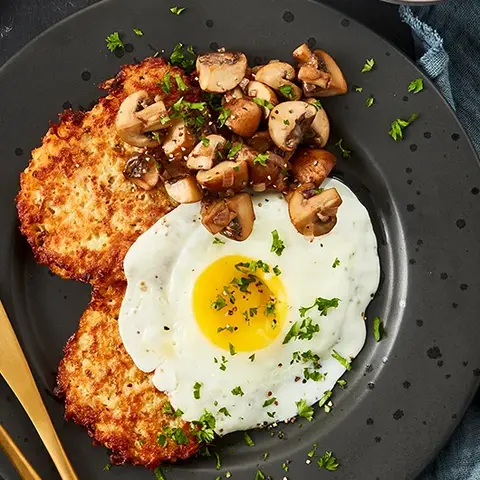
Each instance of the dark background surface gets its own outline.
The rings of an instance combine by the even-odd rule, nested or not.
[[[51,26],[68,16],[87,6],[94,4],[98,0],[0,0],[0,65],[2,65],[32,39]],[[398,7],[380,2],[376,0],[323,0],[323,3],[333,6],[347,15],[363,23],[396,45],[408,55],[413,56],[413,44],[408,27],[400,22],[398,15]],[[20,447],[26,439],[20,438],[14,438]],[[12,474],[7,478],[17,478],[12,467]],[[3,393],[7,388],[1,379]],[[21,418],[22,424],[29,421]],[[181,6],[181,2],[172,2],[172,5],[176,3]],[[4,456],[0,451],[0,457]],[[39,444],[38,448],[43,448]]]

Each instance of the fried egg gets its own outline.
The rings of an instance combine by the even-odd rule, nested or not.
[[[132,245],[125,259],[124,267],[128,283],[119,318],[120,335],[126,348],[136,365],[145,372],[154,372],[153,384],[169,396],[172,405],[188,421],[198,420],[206,411],[215,417],[215,432],[221,435],[295,417],[305,405],[312,405],[331,389],[364,345],[366,334],[364,313],[378,286],[380,271],[376,237],[367,211],[350,189],[337,180],[327,179],[323,186],[336,188],[343,199],[336,227],[328,234],[310,241],[299,234],[290,222],[287,203],[279,193],[266,193],[254,197],[256,219],[253,232],[245,242],[236,242],[220,236],[214,237],[202,226],[198,204],[181,205],[161,219]]]

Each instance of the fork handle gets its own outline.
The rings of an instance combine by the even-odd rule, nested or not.
[[[22,405],[31,420],[58,470],[62,480],[74,480],[78,479],[67,457],[54,428],[34,380],[30,369],[2,303],[0,302],[0,372]]]
[[[0,446],[3,450],[14,466],[22,479],[23,480],[41,480],[41,479],[9,435],[4,428],[0,424]]]

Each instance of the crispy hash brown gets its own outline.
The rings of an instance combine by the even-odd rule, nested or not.
[[[156,389],[151,381],[151,374],[144,373],[137,368],[123,346],[117,327],[118,316],[125,289],[125,284],[118,284],[101,290],[94,290],[91,302],[81,318],[78,331],[69,340],[64,350],[64,357],[59,366],[57,394],[65,399],[66,417],[87,428],[91,436],[101,444],[112,450],[111,461],[115,464],[129,463],[154,468],[163,462],[189,458],[198,450],[197,438],[191,434],[190,424],[171,413],[163,413],[164,405],[168,411],[168,397]],[[167,437],[165,446],[157,444],[157,435],[167,429],[182,429],[186,436],[186,444],[180,444]]]
[[[21,231],[26,237],[38,262],[49,266],[52,271],[63,277],[93,283],[123,280],[123,257],[136,238],[173,207],[162,186],[146,191],[137,188],[122,173],[127,160],[141,150],[122,141],[116,133],[115,120],[120,105],[127,96],[140,89],[161,96],[167,108],[180,97],[176,83],[172,81],[170,95],[165,94],[158,83],[168,71],[182,77],[189,89],[185,95],[186,99],[196,100],[198,89],[191,84],[181,69],[169,66],[163,59],[149,58],[137,65],[126,65],[115,78],[101,85],[109,93],[89,112],[68,110],[61,114],[59,122],[51,127],[43,139],[42,146],[33,151],[31,162],[21,176],[21,189],[16,199]]]

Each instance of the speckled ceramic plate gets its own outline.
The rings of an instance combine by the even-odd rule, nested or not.
[[[108,460],[106,449],[93,446],[85,430],[62,420],[63,408],[52,396],[56,370],[65,341],[75,330],[79,318],[88,301],[90,287],[53,277],[45,268],[37,266],[25,241],[18,233],[13,199],[17,191],[19,173],[27,164],[30,153],[63,106],[88,107],[99,95],[97,83],[114,75],[122,63],[131,62],[165,48],[168,53],[177,42],[192,44],[200,51],[225,47],[244,51],[256,63],[272,58],[291,59],[291,51],[304,40],[329,52],[337,59],[350,84],[349,94],[324,101],[335,130],[331,149],[340,136],[354,152],[351,158],[339,160],[335,175],[347,183],[360,197],[372,216],[378,238],[382,269],[381,287],[368,312],[368,342],[347,375],[348,389],[334,392],[334,408],[330,415],[318,410],[312,424],[305,421],[251,433],[256,446],[247,448],[240,433],[226,436],[217,446],[224,463],[218,472],[211,458],[194,459],[165,471],[168,480],[189,479],[212,480],[230,470],[233,480],[253,480],[257,468],[276,479],[286,476],[291,480],[320,479],[392,480],[414,478],[445,442],[470,401],[480,379],[479,264],[479,203],[480,171],[476,157],[455,116],[434,87],[425,79],[425,90],[416,95],[407,93],[408,82],[423,75],[396,49],[360,25],[321,4],[301,0],[185,1],[186,11],[178,17],[169,12],[170,3],[160,0],[110,0],[85,10],[50,29],[24,49],[0,71],[0,141],[1,175],[0,201],[3,227],[0,252],[1,295],[21,340],[60,437],[81,479],[113,478],[150,479],[153,474],[141,468],[125,467],[102,471]],[[25,414],[2,381],[0,385],[0,418],[44,479],[57,478],[55,470]],[[318,469],[315,461],[307,465],[307,453],[316,442],[320,453],[332,449],[341,465],[336,473]],[[410,117],[415,111],[420,117],[407,129],[404,141],[396,143],[388,134],[393,119]],[[106,51],[105,37],[113,31],[122,31],[127,49],[122,59]],[[371,320],[377,314],[385,322],[386,336],[379,344],[373,340]],[[0,475],[9,480],[17,477],[3,456],[0,460]],[[360,73],[367,57],[377,61],[372,72]],[[364,100],[372,94],[376,102],[368,109]],[[138,38],[131,29],[140,27],[146,34]],[[290,459],[288,474],[282,468],[282,463]]]

